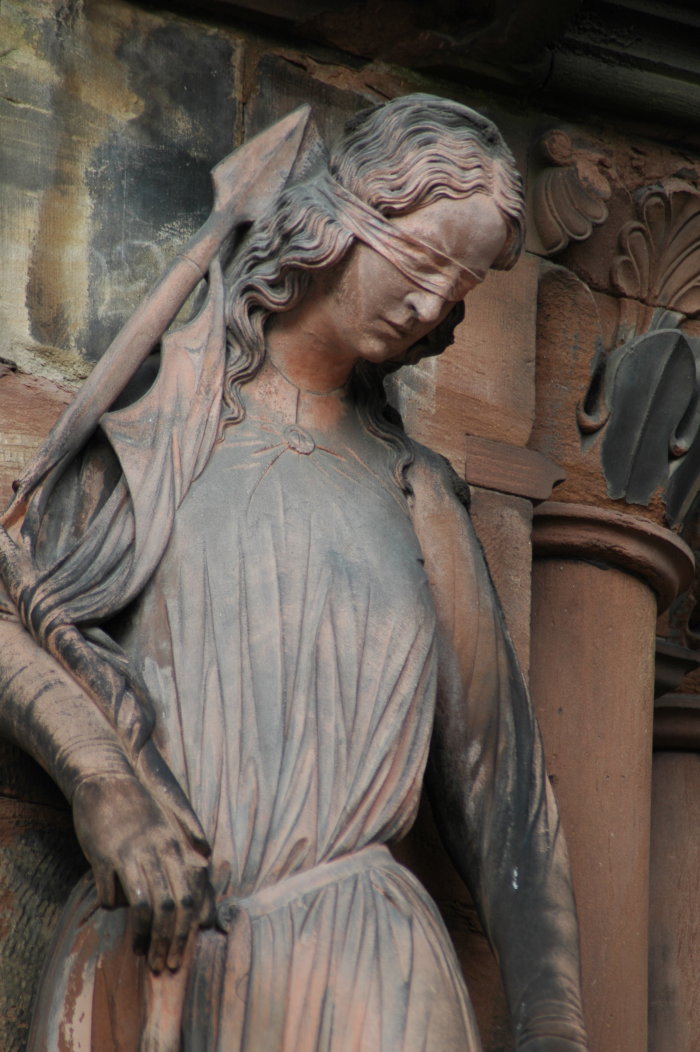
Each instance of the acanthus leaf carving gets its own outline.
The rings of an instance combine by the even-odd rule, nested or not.
[[[690,184],[674,179],[671,185],[647,187],[637,195],[637,216],[621,227],[618,251],[610,267],[610,286],[620,295],[616,347],[606,352],[600,346],[589,388],[578,409],[577,420],[584,447],[596,433],[602,432],[600,458],[610,497],[648,506],[657,491],[663,494],[666,522],[676,526],[686,525],[700,491],[700,343],[681,330],[688,317],[700,312],[700,194]]]
[[[650,187],[642,193],[638,207],[638,218],[624,225],[620,234],[620,254],[614,259],[611,269],[611,283],[616,292],[654,307],[666,308],[689,317],[700,312],[700,193],[689,187],[673,191]]]
[[[546,255],[553,255],[565,249],[570,241],[582,241],[589,237],[594,227],[603,223],[608,217],[607,201],[611,195],[610,183],[605,172],[609,164],[602,153],[576,146],[568,134],[562,129],[552,129],[539,140],[538,147],[547,164],[535,179],[532,194],[532,213],[536,229]]]

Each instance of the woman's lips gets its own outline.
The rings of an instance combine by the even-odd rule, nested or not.
[[[403,339],[409,334],[409,329],[405,326],[400,325],[387,318],[383,318],[381,319],[394,335]]]

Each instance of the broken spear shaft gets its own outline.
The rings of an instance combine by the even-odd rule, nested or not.
[[[199,281],[204,277],[212,260],[236,225],[249,222],[261,215],[285,185],[294,166],[310,120],[310,107],[302,106],[237,150],[212,170],[215,195],[214,208],[206,222],[185,246],[152,291],[142,302],[97,363],[76,397],[48,435],[37,455],[20,477],[14,499],[0,521],[8,528],[22,515],[28,494],[58,462],[76,452],[88,438],[100,419],[157,343]]]

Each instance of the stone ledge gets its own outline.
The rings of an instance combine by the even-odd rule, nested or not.
[[[467,482],[476,486],[516,496],[526,497],[534,501],[545,501],[551,494],[554,487],[566,477],[564,469],[544,455],[532,450],[485,438],[468,435],[466,439],[464,476]]]

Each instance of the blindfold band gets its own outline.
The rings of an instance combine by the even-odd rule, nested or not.
[[[360,240],[385,258],[415,284],[429,292],[438,295],[447,301],[456,302],[462,299],[474,286],[482,281],[485,276],[476,273],[417,237],[407,234],[334,180],[333,191],[339,207],[339,217],[346,227]]]

